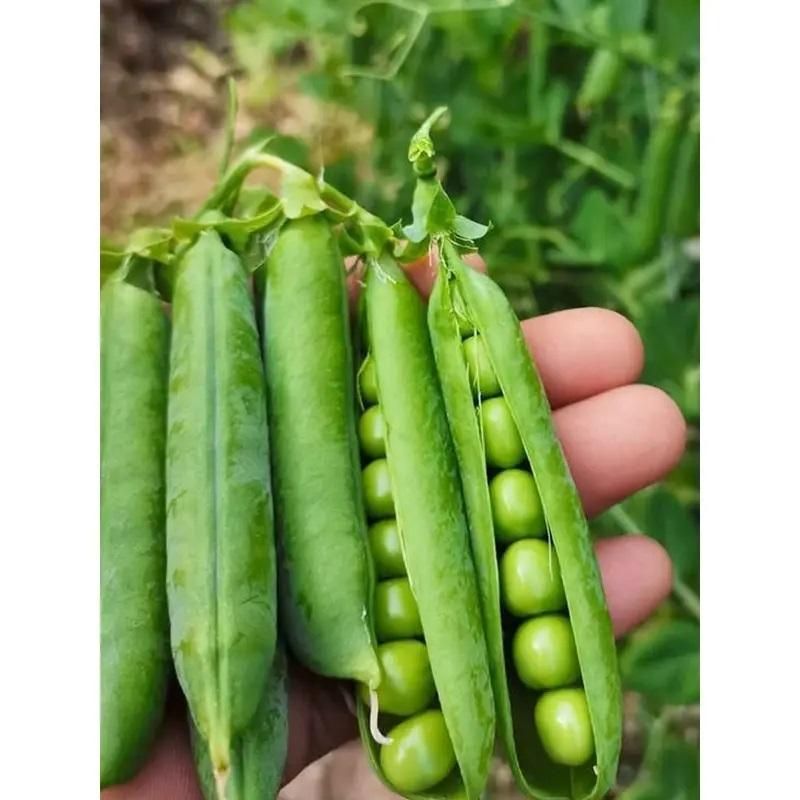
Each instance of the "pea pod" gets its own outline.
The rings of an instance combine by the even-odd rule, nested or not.
[[[170,666],[167,604],[164,583],[165,557],[164,474],[169,336],[168,322],[157,297],[117,276],[109,278],[101,292],[101,756],[100,779],[102,787],[131,779],[141,764],[162,718]]]
[[[173,332],[170,363],[167,446],[167,582],[173,659],[193,719],[208,746],[221,797],[229,774],[232,739],[247,727],[257,708],[276,646],[275,575],[264,376],[247,276],[240,260],[224,246],[217,233],[203,232],[179,263],[173,294]]]
[[[494,739],[495,723],[486,647],[455,456],[451,442],[425,320],[425,307],[416,291],[391,257],[385,254],[367,267],[365,305],[369,341],[368,378],[361,385],[380,405],[385,431],[385,462],[373,461],[368,465],[387,464],[394,507],[372,503],[373,515],[386,516],[394,512],[407,578],[418,612],[440,709],[431,708],[402,721],[395,717],[380,719],[392,742],[379,745],[372,736],[365,704],[359,704],[360,729],[373,766],[387,785],[409,797],[440,798],[479,798],[485,788]],[[412,679],[413,696],[424,695],[424,684]],[[416,636],[414,625],[403,635]],[[387,585],[407,579],[389,579]],[[371,491],[364,497],[370,503]]]
[[[429,325],[437,366],[459,464],[482,603],[501,738],[516,781],[528,797],[591,799],[602,797],[615,780],[621,733],[621,694],[613,632],[581,502],[554,430],[547,398],[520,331],[519,323],[504,294],[491,279],[466,267],[450,244],[445,242],[441,267],[429,304]],[[461,338],[464,330],[473,331],[484,342],[485,368],[496,381],[497,391],[504,400],[524,448],[524,461],[518,468],[498,473],[498,477],[515,471],[533,477],[538,495],[520,518],[528,520],[518,531],[506,522],[503,507],[490,489],[487,455],[494,451],[484,446],[481,422],[489,424],[480,407],[485,401],[478,390],[477,410],[473,396],[481,375],[467,363]],[[568,641],[571,628],[583,688],[540,692],[529,685],[553,686],[574,681],[574,667],[569,652],[536,665],[535,675],[521,671],[524,684],[513,662],[523,651],[544,640]],[[548,625],[538,631],[526,626],[512,654],[503,639],[501,602],[512,615],[523,616],[561,609],[566,604],[570,626]],[[509,552],[520,584],[500,584],[496,539],[501,547],[511,540],[501,562],[505,570]],[[564,736],[546,721],[562,714],[575,722],[576,736]],[[503,522],[507,539],[496,527]],[[513,446],[498,452],[514,452]]]
[[[286,659],[282,647],[278,645],[270,672],[267,679],[261,700],[254,716],[247,728],[234,740],[231,756],[231,777],[227,786],[227,793],[230,800],[267,800],[276,798],[280,787],[287,754],[288,740],[288,680]],[[191,725],[192,748],[199,780],[205,800],[216,800],[215,783],[207,746],[194,725]]]
[[[627,266],[643,263],[655,255],[665,226],[670,187],[673,180],[684,117],[683,105],[684,93],[679,89],[671,89],[665,96],[657,119],[650,135],[644,155],[640,183],[641,187],[632,216],[629,236],[622,240],[616,251],[611,253],[610,260],[620,266]]]
[[[273,475],[279,536],[281,613],[288,642],[296,656],[311,669],[326,676],[355,679],[377,687],[380,677],[371,622],[369,599],[373,581],[366,543],[366,527],[359,480],[355,419],[355,394],[344,265],[331,229],[323,217],[317,215],[287,222],[282,228],[267,262],[263,288],[263,337],[271,420]]]
[[[599,48],[593,52],[576,98],[576,105],[581,114],[586,114],[596,107],[600,106],[614,93],[624,70],[624,62],[620,55],[611,49]]]
[[[696,235],[699,230],[700,192],[700,145],[699,112],[690,119],[676,159],[675,173],[669,199],[666,228],[668,233],[681,237],[690,237]]]

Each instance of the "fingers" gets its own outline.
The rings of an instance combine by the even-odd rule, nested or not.
[[[684,450],[686,437],[686,424],[677,406],[665,392],[643,384],[617,388],[560,409],[554,415],[554,422],[573,476],[583,501],[587,516],[595,515],[637,491],[660,480],[676,466]]]
[[[544,315],[522,321],[522,331],[541,377],[551,404],[555,408],[579,401],[608,390],[631,383],[639,377],[644,363],[644,353],[642,341],[635,327],[623,316],[612,311],[598,308],[581,308]]]
[[[672,583],[672,566],[669,556],[659,543],[645,536],[623,536],[599,541],[595,547],[601,573],[604,590],[616,637],[621,637],[642,623],[670,594]]]

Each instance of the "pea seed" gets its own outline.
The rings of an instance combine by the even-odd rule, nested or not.
[[[378,403],[378,394],[376,373],[373,359],[368,355],[362,366],[359,377],[359,383],[361,398],[365,405],[370,405]]]
[[[381,682],[377,692],[378,706],[383,713],[409,716],[421,711],[430,706],[436,696],[436,692],[426,645],[416,640],[399,640],[380,645],[377,652],[381,668]],[[365,684],[360,684],[359,690],[364,703],[369,705],[369,690]]]
[[[516,425],[514,421],[508,403],[503,396],[485,400],[479,407],[480,422],[483,435],[486,460],[489,466],[503,469],[514,467],[521,463],[525,457],[525,451]]]
[[[524,617],[549,611],[556,611],[565,607],[566,602],[560,570],[555,551],[544,540],[528,539],[511,544],[500,559],[500,589],[502,602],[508,611],[516,616]]]
[[[474,394],[484,397],[490,397],[500,394],[499,382],[489,359],[485,344],[480,336],[476,334],[465,340],[463,344],[463,349],[468,371],[470,383]]]
[[[580,678],[580,670],[574,637],[569,620],[562,615],[546,615],[527,620],[519,627],[514,635],[512,645],[513,660],[518,674],[523,683],[534,689],[543,689],[556,688],[574,683]]]
[[[358,434],[362,451],[368,458],[379,458],[386,455],[384,419],[379,405],[372,405],[360,417],[358,425]]]
[[[374,613],[376,635],[379,641],[421,637],[423,632],[416,600],[411,590],[409,580],[405,578],[397,578],[383,581],[377,584],[375,592]]]
[[[438,710],[429,710],[403,721],[389,731],[388,736],[392,741],[381,748],[379,759],[383,773],[396,790],[404,794],[428,790],[444,780],[456,765],[455,755],[442,712]]]
[[[391,481],[388,465],[386,459],[379,459],[369,463],[362,471],[363,488],[365,505],[368,516],[373,519],[379,519],[394,516],[394,502],[392,494]]]
[[[585,763],[592,755],[594,751],[593,735],[585,693],[582,689],[569,688],[549,691],[544,693],[537,702],[534,711],[536,728],[545,751],[554,762],[570,766],[578,766]]]
[[[508,469],[497,474],[490,482],[489,487],[496,538],[501,542],[512,542],[519,539],[543,536],[546,530],[543,510],[534,478],[531,473],[520,469]]]
[[[378,578],[385,578],[400,577],[406,574],[405,564],[403,558],[399,535],[399,531],[396,519],[392,518],[374,523],[368,530],[368,537],[370,549]]]

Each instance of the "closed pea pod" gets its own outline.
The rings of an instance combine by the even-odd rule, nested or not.
[[[286,760],[288,744],[288,675],[286,659],[281,645],[279,644],[257,709],[250,723],[240,735],[234,739],[231,756],[231,776],[227,786],[228,800],[275,800],[279,791]],[[195,726],[191,726],[192,748],[198,776],[205,800],[216,800],[215,784],[207,747]]]
[[[167,604],[164,582],[165,560],[164,474],[169,340],[168,322],[159,299],[145,289],[127,282],[121,273],[108,279],[101,293],[101,753],[100,787],[127,781],[135,774],[145,757],[162,718],[170,667]]]
[[[271,418],[272,459],[279,538],[281,611],[288,643],[296,656],[312,670],[327,676],[360,680],[375,688],[380,676],[371,621],[372,578],[359,476],[355,412],[355,391],[344,266],[331,228],[321,215],[285,222],[266,263],[263,304],[264,351]]]
[[[450,243],[444,243],[441,268],[429,304],[429,326],[460,469],[483,608],[500,732],[517,783],[529,797],[595,799],[603,796],[615,779],[621,736],[621,696],[612,628],[581,502],[554,431],[548,402],[520,330],[519,323],[502,291],[487,277],[465,266]],[[511,510],[532,507],[527,492],[492,493],[480,423],[473,396],[469,356],[464,351],[455,308],[463,308],[485,345],[487,357],[520,436],[529,466],[526,480],[535,486],[542,523],[540,530],[531,522],[510,527],[502,514],[497,526],[497,497],[503,499]],[[518,628],[513,646],[503,644],[502,608],[520,618],[532,617]],[[538,615],[557,612],[558,622]],[[580,675],[576,676],[573,643]],[[505,548],[498,562],[497,545]],[[514,535],[504,535],[504,522]]]
[[[208,745],[220,796],[224,796],[224,787],[230,772],[231,741],[248,726],[260,701],[275,648],[275,573],[264,379],[253,308],[243,265],[214,232],[203,232],[179,263],[173,295],[167,446],[167,581],[173,658],[195,724]]]
[[[374,767],[388,786],[408,797],[441,798],[480,798],[486,782],[494,738],[494,714],[485,641],[456,464],[430,346],[422,300],[390,255],[368,264],[364,302],[369,334],[369,353],[364,363],[374,370],[374,396],[384,420],[386,469],[389,473],[394,514],[407,578],[391,578],[378,583],[376,601],[399,580],[410,589],[416,604],[439,706],[420,710],[412,716],[386,718],[388,742],[377,744],[372,735],[364,704],[359,704],[360,727]],[[408,688],[409,704],[418,710],[426,691],[423,666],[419,677],[400,674],[386,681]],[[409,634],[404,628],[386,630],[388,644],[399,645]],[[373,507],[372,517],[383,512]],[[365,472],[378,461],[368,462]]]

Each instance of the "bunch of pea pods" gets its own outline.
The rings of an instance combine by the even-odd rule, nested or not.
[[[380,780],[404,798],[476,800],[483,798],[494,752],[506,758],[521,792],[531,798],[590,800],[603,797],[615,780],[621,740],[621,693],[612,629],[583,510],[554,429],[545,392],[509,301],[492,279],[463,261],[487,228],[457,214],[437,178],[431,128],[444,112],[438,108],[413,138],[408,156],[417,177],[411,225],[390,227],[330,185],[254,145],[227,168],[202,210],[119,251],[101,293],[101,787],[127,781],[142,767],[160,725],[173,668],[186,700],[197,774],[208,800],[276,798],[288,751],[288,662],[294,659],[323,677],[351,681],[363,746]],[[422,257],[437,261],[435,282],[427,303],[410,280],[405,265]],[[245,182],[252,172],[266,166],[282,178],[278,193]]]

